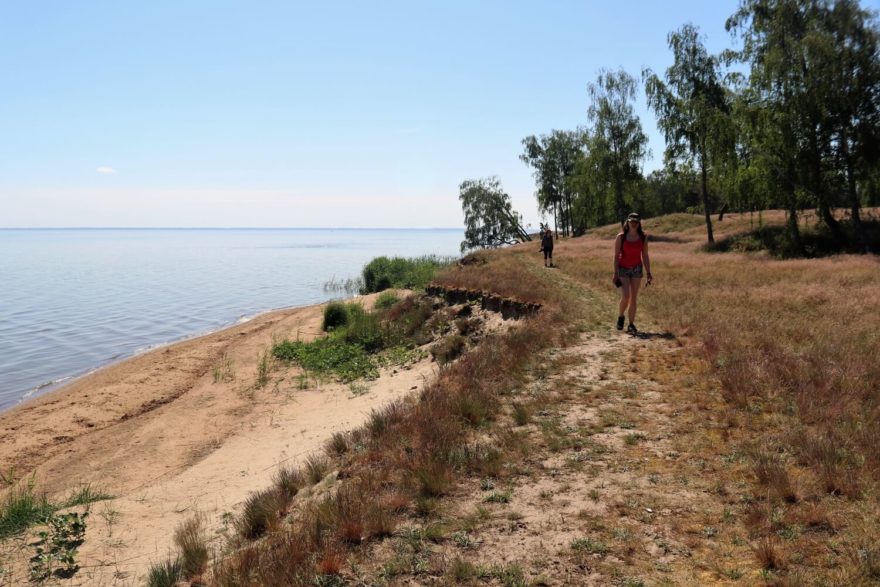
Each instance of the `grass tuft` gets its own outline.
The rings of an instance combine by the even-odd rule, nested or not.
[[[290,500],[276,488],[266,490],[252,493],[245,502],[242,514],[236,521],[236,529],[242,537],[253,540],[263,535],[274,526],[280,515],[285,509]]]
[[[314,454],[308,457],[305,462],[304,469],[306,479],[312,484],[317,484],[324,478],[331,467],[327,458]]]
[[[768,570],[783,570],[786,565],[785,559],[779,543],[772,537],[764,537],[757,542],[753,547],[753,551],[757,560],[763,569]]]
[[[48,501],[45,494],[37,494],[33,479],[24,484],[9,490],[0,506],[0,539],[4,539],[18,534],[52,514],[57,508]]]
[[[97,490],[93,490],[91,484],[85,484],[71,494],[63,503],[62,508],[73,507],[81,505],[85,505],[101,501],[113,499],[115,497]]]
[[[183,568],[180,558],[176,559],[170,559],[160,563],[156,563],[152,565],[149,572],[147,581],[148,587],[175,587],[182,578],[183,572]]]
[[[179,552],[179,562],[181,571],[184,577],[191,578],[199,576],[205,571],[209,558],[207,540],[204,530],[204,519],[202,515],[197,515],[181,523],[175,531],[174,540]]]
[[[285,498],[290,499],[297,495],[300,490],[305,484],[305,480],[302,472],[298,469],[285,466],[282,466],[276,473],[273,479],[274,486]]]

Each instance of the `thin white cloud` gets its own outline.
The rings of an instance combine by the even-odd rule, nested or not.
[[[97,167],[96,172],[100,174],[115,174],[116,170],[111,167],[103,166],[98,168]]]

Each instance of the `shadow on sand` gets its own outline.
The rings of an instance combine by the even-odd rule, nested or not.
[[[660,333],[657,332],[639,331],[635,333],[625,333],[630,336],[646,340],[657,339],[671,340],[675,340],[676,338],[672,333],[668,332],[664,332]]]

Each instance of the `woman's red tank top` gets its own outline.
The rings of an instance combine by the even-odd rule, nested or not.
[[[624,235],[621,252],[619,259],[619,266],[628,269],[633,268],[641,264],[642,260],[641,260],[644,243],[640,237],[635,241],[628,241]]]

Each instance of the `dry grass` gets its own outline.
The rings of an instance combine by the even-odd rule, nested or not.
[[[300,470],[283,469],[276,476],[275,487],[250,497],[236,525],[240,536],[250,541],[226,558],[215,562],[213,577],[217,585],[252,585],[275,584],[294,585],[333,584],[359,549],[393,535],[401,517],[410,514],[427,520],[439,515],[443,497],[455,489],[465,475],[492,476],[500,474],[507,450],[519,450],[503,432],[495,439],[478,438],[483,427],[497,419],[502,408],[499,398],[521,383],[535,351],[560,342],[561,329],[556,336],[539,335],[541,325],[535,320],[525,320],[505,335],[486,337],[478,346],[447,364],[435,381],[415,396],[373,411],[364,428],[330,438],[326,452],[329,457],[311,455]],[[406,299],[388,310],[406,318],[400,328],[416,330],[430,318],[430,306]],[[495,273],[502,285],[503,295],[531,301],[544,285],[540,280],[500,278],[505,272]],[[340,470],[339,481],[319,486],[311,498],[297,498],[290,521],[282,522],[282,516],[304,482],[319,483],[331,468]],[[457,284],[472,289],[479,287],[475,280],[495,271],[470,272],[467,266],[451,270]],[[559,324],[559,314],[551,307],[541,316],[546,324]]]
[[[779,569],[782,559],[774,556],[782,547],[770,533],[786,535],[786,546],[799,554],[788,566],[791,578],[801,572],[835,582],[835,573],[815,569],[827,567],[829,555],[835,564],[856,573],[855,558],[821,548],[825,532],[837,530],[840,541],[857,543],[869,532],[863,527],[844,528],[832,521],[876,509],[880,469],[880,335],[880,314],[876,311],[880,293],[880,265],[876,256],[843,255],[813,260],[775,260],[764,254],[703,254],[703,227],[687,228],[679,217],[645,221],[647,233],[661,232],[651,245],[652,268],[656,282],[640,296],[640,324],[650,333],[671,332],[702,361],[688,368],[654,375],[689,387],[702,378],[718,386],[726,402],[723,441],[732,448],[751,455],[751,469],[755,483],[753,499],[779,507],[804,520],[811,531],[799,533],[790,524],[754,524],[756,554],[767,569]],[[573,239],[559,248],[562,271],[603,295],[611,303],[609,237],[617,230],[611,226],[596,237]],[[715,227],[719,238],[755,227],[756,216],[729,216]],[[762,223],[781,223],[785,217],[779,212],[764,212]],[[613,321],[613,308],[608,308],[607,323]],[[674,234],[662,232],[667,226],[675,228]]]

